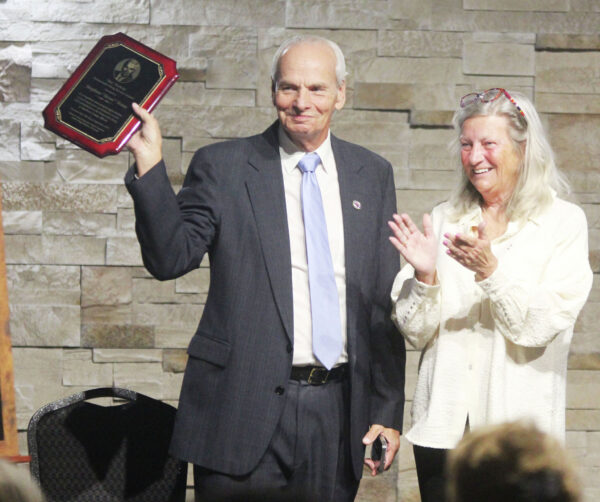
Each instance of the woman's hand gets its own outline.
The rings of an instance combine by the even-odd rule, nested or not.
[[[474,272],[476,281],[480,281],[490,276],[496,269],[498,265],[498,261],[491,249],[491,243],[485,232],[485,220],[478,225],[477,232],[477,237],[472,237],[461,234],[452,235],[447,233],[443,235],[445,239],[443,243],[447,248],[447,254],[468,269]]]
[[[394,213],[393,220],[388,223],[394,235],[389,237],[391,242],[398,250],[403,257],[415,270],[415,276],[420,281],[432,285],[435,283],[436,264],[437,256],[437,240],[434,234],[430,216],[427,212],[423,216],[423,226],[424,232],[422,233],[405,212],[400,215]]]

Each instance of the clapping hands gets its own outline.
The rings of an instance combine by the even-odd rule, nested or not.
[[[423,216],[423,231],[422,233],[405,212],[400,215],[394,213],[393,220],[388,222],[393,234],[389,239],[398,250],[402,256],[415,270],[415,276],[420,281],[429,284],[434,284],[436,279],[437,240],[434,234],[430,215],[426,213]]]

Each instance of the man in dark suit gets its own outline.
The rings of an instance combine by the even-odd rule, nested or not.
[[[249,496],[272,500],[353,501],[362,472],[365,446],[382,434],[389,441],[386,469],[398,451],[404,400],[404,343],[391,324],[389,290],[399,266],[397,254],[388,241],[387,222],[396,209],[392,168],[387,161],[363,148],[338,139],[329,132],[332,115],[345,104],[345,62],[337,44],[318,37],[297,37],[282,44],[274,59],[272,93],[279,120],[258,136],[211,145],[195,152],[180,193],[173,194],[162,159],[160,131],[156,119],[135,104],[134,109],[144,124],[128,145],[137,162],[126,174],[126,185],[134,200],[136,229],[146,267],[159,280],[173,279],[199,266],[205,252],[209,253],[211,277],[209,295],[196,333],[191,340],[171,450],[173,454],[194,464],[196,500],[245,500]],[[368,459],[364,461],[375,475],[377,464]]]

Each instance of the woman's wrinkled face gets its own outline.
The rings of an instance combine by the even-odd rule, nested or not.
[[[505,202],[509,199],[513,192],[520,174],[521,158],[520,152],[515,147],[509,135],[508,122],[504,116],[475,116],[466,120],[463,124],[460,139],[462,165],[467,177],[475,188],[482,196],[486,204],[493,204]]]

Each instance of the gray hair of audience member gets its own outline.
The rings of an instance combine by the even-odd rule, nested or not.
[[[274,89],[276,87],[279,76],[279,61],[286,53],[293,46],[306,43],[319,44],[327,44],[333,51],[336,58],[336,65],[335,69],[336,79],[338,87],[342,85],[347,75],[345,59],[343,53],[338,44],[326,38],[314,35],[299,35],[290,38],[283,42],[277,50],[272,60],[271,73],[271,77]]]
[[[477,99],[467,106],[457,109],[452,121],[457,135],[452,146],[461,173],[460,180],[451,197],[450,202],[458,218],[467,212],[476,204],[481,204],[481,196],[470,182],[460,162],[460,138],[464,122],[470,118],[478,116],[503,116],[507,119],[508,131],[514,146],[521,159],[521,163],[518,181],[507,207],[507,213],[510,219],[516,221],[523,221],[542,212],[553,202],[553,192],[562,195],[569,193],[571,189],[566,179],[557,168],[553,151],[548,140],[539,116],[531,100],[521,92],[506,90],[523,111],[523,116],[517,107],[504,94],[492,101],[484,102]]]
[[[581,498],[580,484],[574,464],[563,445],[556,439],[540,431],[535,425],[525,422],[512,422],[504,424],[480,428],[464,437],[455,449],[449,452],[447,470],[447,485],[448,502],[579,502]]]
[[[29,473],[6,461],[0,459],[0,502],[44,502],[44,498],[38,486]]]

